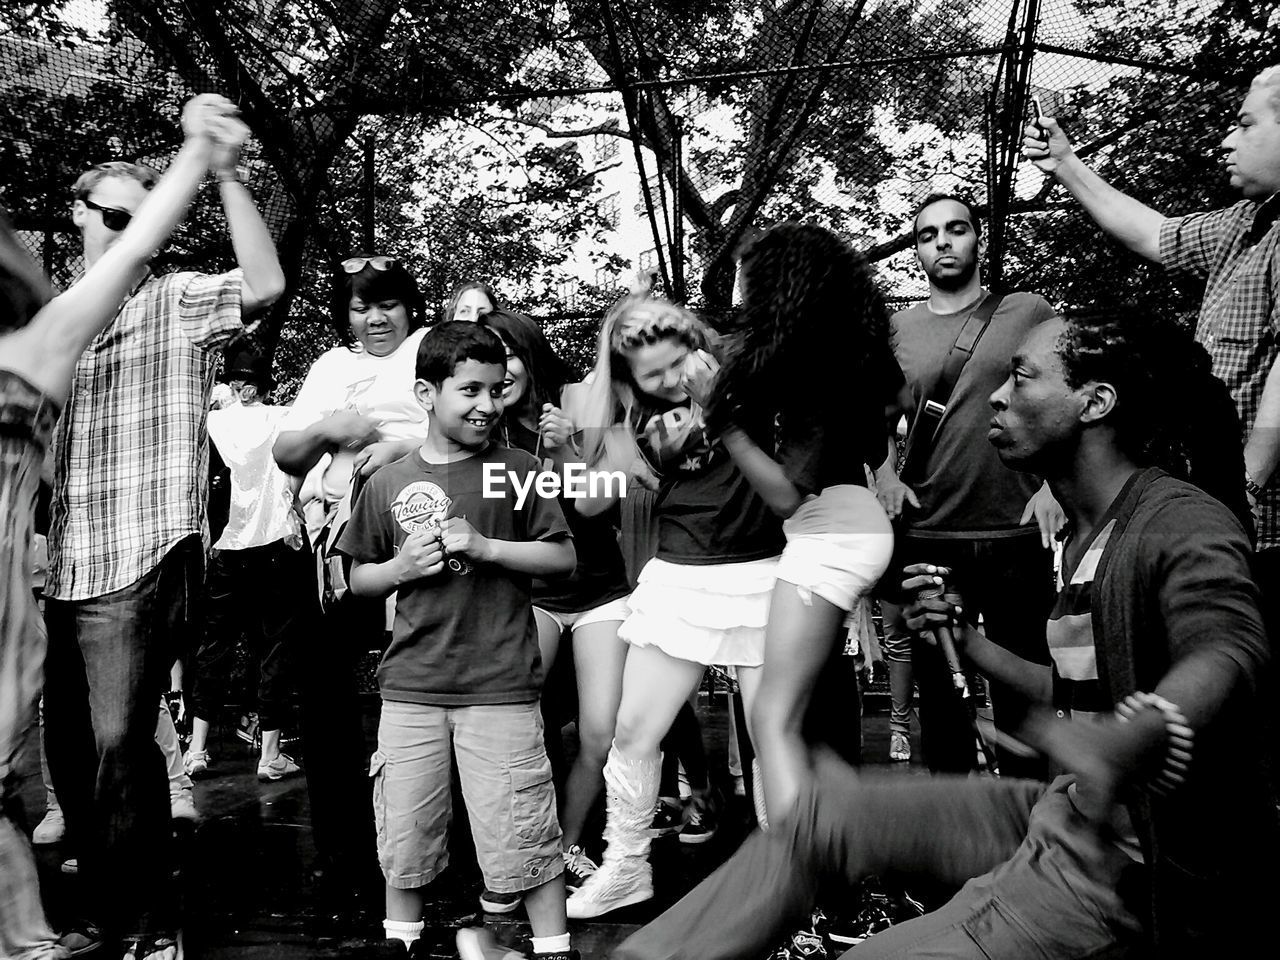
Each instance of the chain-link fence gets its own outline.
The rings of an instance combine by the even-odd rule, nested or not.
[[[69,221],[70,185],[83,169],[104,159],[141,159],[162,167],[178,142],[177,109],[192,92],[217,91],[235,99],[256,135],[245,161],[259,205],[278,242],[291,287],[267,324],[285,391],[332,340],[325,323],[335,263],[356,251],[391,253],[407,263],[437,311],[460,280],[489,280],[503,299],[543,320],[568,358],[585,367],[601,311],[637,270],[713,317],[732,301],[733,251],[756,230],[781,218],[813,219],[832,226],[879,260],[886,289],[899,301],[924,294],[909,232],[911,210],[931,191],[960,190],[973,196],[987,217],[988,278],[1070,303],[1134,295],[1185,312],[1195,292],[1181,291],[1101,238],[1073,203],[1017,154],[1031,97],[1060,119],[1087,160],[1118,185],[1167,212],[1183,212],[1230,199],[1214,153],[1251,75],[1276,59],[1270,13],[1255,5],[1177,0],[615,0],[392,2],[388,0],[192,0],[160,4],[122,0],[40,0],[0,14],[0,197],[37,260],[60,286],[75,278],[80,244]],[[219,267],[233,262],[215,191],[206,191],[164,257],[169,264]]]

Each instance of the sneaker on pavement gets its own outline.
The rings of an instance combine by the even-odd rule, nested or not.
[[[184,771],[188,777],[195,778],[202,776],[207,772],[210,762],[210,756],[207,750],[188,750],[183,759]]]
[[[654,838],[666,836],[679,832],[684,822],[684,805],[677,799],[666,797],[660,797],[655,807],[653,819],[649,828],[649,835]]]
[[[44,845],[57,843],[61,841],[65,834],[65,821],[63,813],[60,807],[50,807],[41,821],[33,831],[32,843],[36,845]]]
[[[870,879],[863,884],[857,912],[833,918],[826,932],[829,939],[836,943],[844,945],[856,945],[892,926],[925,915],[924,907],[904,891],[890,892],[880,887],[875,879]]]
[[[78,874],[79,869],[77,858],[70,858],[62,862],[60,869],[62,873],[72,875]]]
[[[58,938],[57,943],[61,951],[58,955],[66,960],[74,960],[97,952],[103,943],[103,936],[100,929],[95,924],[84,922],[79,922]]]
[[[889,758],[894,761],[909,761],[911,757],[911,745],[909,736],[905,733],[898,731],[894,731],[891,735]]]
[[[522,903],[524,895],[520,892],[501,893],[492,891],[486,888],[478,900],[483,911],[492,914],[508,914],[514,912]]]
[[[830,956],[823,936],[814,930],[802,929],[795,933],[769,955],[769,960],[825,960]]]
[[[686,844],[701,844],[713,838],[716,834],[718,827],[718,818],[710,797],[705,796],[693,796],[685,808],[685,821],[679,832],[679,842]]]
[[[175,820],[183,820],[194,821],[199,819],[192,789],[187,787],[171,795],[170,800],[171,818]]]
[[[459,957],[463,960],[525,960],[524,955],[518,951],[499,945],[490,931],[484,928],[463,928],[457,932],[456,941]]]
[[[260,760],[257,770],[257,775],[260,780],[276,781],[301,772],[301,767],[287,754],[281,753],[271,761]]]
[[[565,882],[566,890],[571,892],[581,887],[590,877],[596,873],[599,867],[583,850],[580,845],[573,844],[563,854],[565,865]]]
[[[605,914],[617,909],[649,900],[653,897],[652,872],[647,859],[629,858],[621,861],[606,862],[577,890],[566,900],[566,914],[569,919],[587,919]]]

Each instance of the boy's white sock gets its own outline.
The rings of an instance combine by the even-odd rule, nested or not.
[[[409,922],[384,919],[383,924],[387,939],[400,939],[409,947],[419,939],[424,927],[424,921]]]
[[[561,935],[541,938],[537,937],[530,937],[535,955],[563,953],[569,952],[571,948],[571,935],[567,932]]]

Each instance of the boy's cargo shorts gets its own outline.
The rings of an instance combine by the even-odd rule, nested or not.
[[[377,747],[371,765],[379,863],[389,887],[409,890],[429,884],[448,864],[447,844],[451,814],[451,750],[455,753],[478,860],[487,889],[501,894],[535,889],[564,871],[551,768],[544,749],[542,721],[537,703],[445,707],[394,701],[383,701]]]

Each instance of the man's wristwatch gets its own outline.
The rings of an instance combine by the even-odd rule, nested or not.
[[[1262,493],[1262,488],[1247,470],[1245,472],[1245,488],[1247,493],[1256,500],[1260,498]]]
[[[219,183],[228,182],[236,182],[242,184],[248,184],[249,180],[249,173],[247,168],[241,164],[231,169],[218,170],[215,175],[216,179]]]

